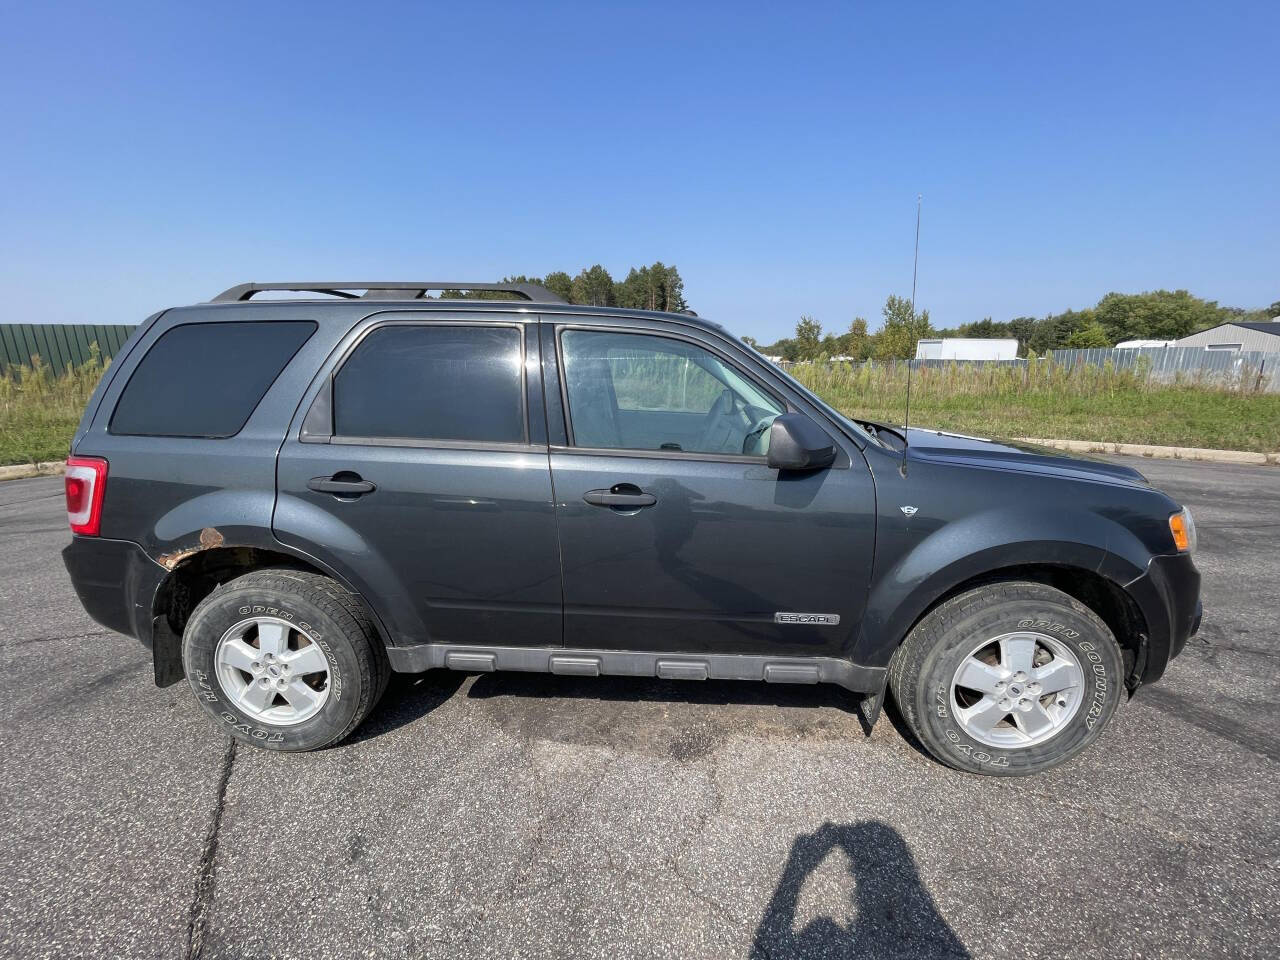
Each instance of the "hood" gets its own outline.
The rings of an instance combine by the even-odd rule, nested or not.
[[[964,435],[916,428],[909,428],[908,460],[957,463],[974,466],[1132,485],[1150,486],[1145,477],[1133,468],[1090,456],[1071,453],[1017,441],[983,439]]]

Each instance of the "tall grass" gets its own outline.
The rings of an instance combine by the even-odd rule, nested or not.
[[[914,368],[911,377],[911,423],[984,436],[1052,438],[1188,446],[1273,452],[1280,450],[1280,394],[1257,392],[1252,372],[1233,380],[1182,377],[1169,384],[1150,380],[1145,371],[1081,365],[1071,367],[1044,360],[1017,366],[954,364]],[[794,365],[788,372],[846,415],[901,425],[906,405],[907,365],[813,363]]]
[[[917,368],[912,372],[911,423],[982,436],[1055,438],[1221,448],[1270,452],[1280,451],[1280,394],[1255,392],[1251,374],[1236,382],[1211,382],[1185,378],[1168,385],[1149,381],[1144,372],[1085,366],[1068,367],[1043,361],[1018,367],[955,365]],[[0,377],[0,464],[63,459],[80,416],[106,366],[95,348],[89,362],[56,373],[37,357],[30,367],[12,367]],[[815,363],[794,365],[788,372],[847,415],[901,425],[906,403],[906,365]],[[619,366],[619,393],[635,405],[706,409],[708,391],[718,393],[719,385],[702,370],[665,371],[660,384],[639,375],[647,369],[643,359]]]
[[[107,366],[95,342],[91,347],[91,356],[85,363],[56,372],[36,356],[30,366],[12,366],[0,377],[0,464],[58,460],[66,456],[71,438],[82,412]]]

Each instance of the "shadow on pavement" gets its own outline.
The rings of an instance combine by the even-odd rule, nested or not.
[[[392,674],[383,698],[370,716],[345,743],[354,744],[383,734],[416,721],[444,703],[455,694],[467,678],[466,674],[453,671],[434,670],[419,674]]]
[[[783,960],[787,958],[884,958],[889,957],[970,958],[970,954],[940,914],[932,898],[923,885],[907,845],[895,829],[875,820],[852,824],[825,824],[813,833],[797,837],[777,887],[756,929],[750,960]],[[834,855],[842,866],[823,866]],[[806,883],[817,888],[810,896],[806,891]],[[813,911],[811,901],[817,901],[818,909]]]
[[[858,696],[831,685],[786,685],[749,681],[714,680],[702,681],[663,680],[646,677],[637,678],[610,676],[585,679],[538,673],[481,673],[468,691],[469,698],[488,698],[506,696],[556,699],[573,698],[605,701],[648,702],[668,702],[713,705],[764,705],[806,707],[833,707],[850,714],[857,710]]]

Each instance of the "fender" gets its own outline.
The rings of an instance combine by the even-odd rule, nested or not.
[[[315,517],[310,520],[317,539],[293,538],[288,542],[277,537],[270,524],[275,503],[274,491],[215,491],[185,502],[160,517],[142,549],[157,566],[150,601],[153,617],[162,586],[196,556],[209,550],[247,548],[285,554],[331,577],[362,598],[386,644],[394,644],[403,633],[404,615],[395,601],[404,599],[404,590],[386,590],[386,585],[396,583],[394,576],[368,547],[360,543],[353,532],[321,511],[312,511],[329,525],[316,529]],[[376,590],[356,570],[342,560],[342,548],[361,552],[364,568],[375,572],[380,579]],[[405,604],[411,621],[416,619],[411,605]]]
[[[1059,566],[1094,571],[1121,588],[1145,573],[1151,553],[1132,533],[1113,520],[1089,510],[1072,508],[1048,511],[1041,506],[1011,506],[981,511],[948,524],[927,516],[921,524],[919,514],[905,521],[883,516],[872,588],[852,659],[867,666],[884,666],[916,621],[941,597],[966,581],[1007,568],[1031,564]]]
[[[363,598],[380,622],[387,642],[392,645],[428,642],[427,630],[399,573],[387,563],[375,546],[364,540],[356,530],[340,521],[333,513],[321,509],[300,498],[281,493],[276,500],[270,531],[276,549],[287,549],[338,579]]]

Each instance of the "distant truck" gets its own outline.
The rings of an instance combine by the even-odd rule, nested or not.
[[[1017,358],[1018,341],[1014,339],[984,338],[936,338],[932,339],[920,339],[917,344],[916,359],[935,360],[1012,360]]]

